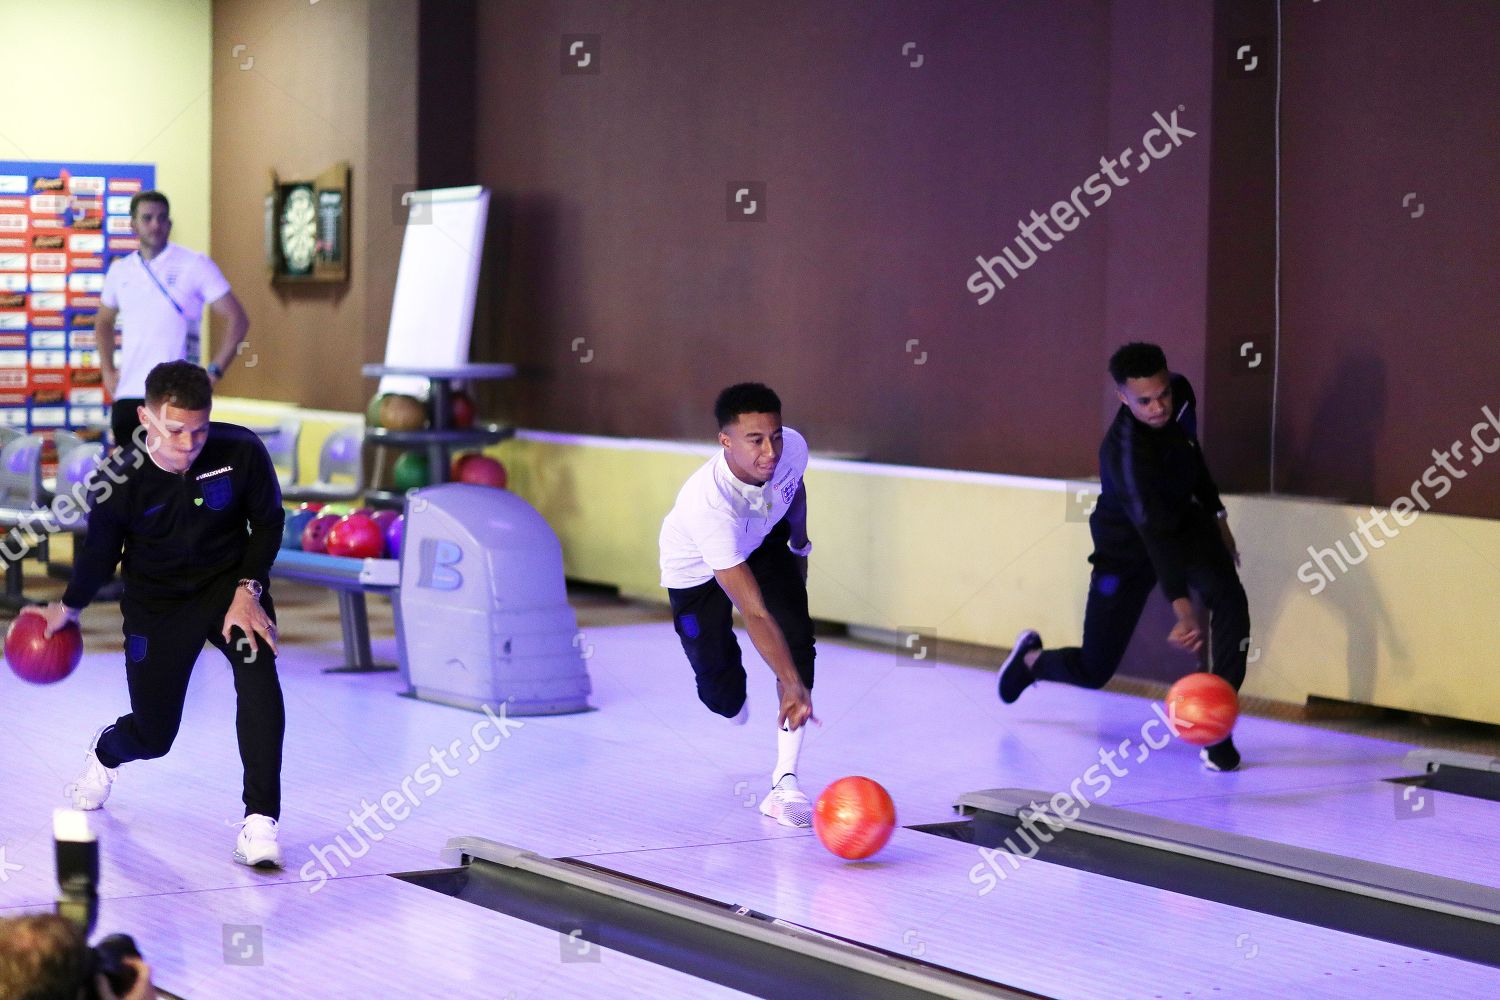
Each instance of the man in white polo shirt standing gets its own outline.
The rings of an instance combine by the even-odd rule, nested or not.
[[[131,198],[131,228],[139,240],[139,250],[112,263],[105,278],[95,325],[102,379],[113,401],[111,427],[115,445],[128,446],[139,421],[136,409],[144,403],[146,374],[156,365],[175,360],[201,361],[200,322],[206,304],[229,325],[223,343],[212,363],[205,366],[215,384],[232,362],[248,330],[248,318],[218,266],[208,257],[167,241],[172,226],[167,198],[158,191],[145,191]],[[121,356],[117,366],[114,345],[117,317],[121,320]]]
[[[815,649],[806,588],[808,541],[804,476],[808,460],[807,443],[797,431],[781,426],[781,401],[771,389],[759,383],[741,383],[723,390],[714,406],[722,451],[689,478],[664,521],[660,536],[662,585],[668,589],[676,631],[696,675],[699,699],[712,711],[742,725],[748,718],[746,676],[732,622],[732,609],[739,609],[752,642],[776,676],[779,697],[777,762],[760,812],[786,826],[810,827],[812,805],[797,785],[796,770],[806,721],[813,719],[811,697]]]

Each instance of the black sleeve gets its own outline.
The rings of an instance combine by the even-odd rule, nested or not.
[[[62,597],[62,603],[71,608],[80,610],[89,604],[100,587],[112,577],[121,559],[128,521],[130,483],[122,477],[106,476],[102,467],[94,476],[89,491],[90,507],[86,532],[81,542],[75,545],[74,562],[71,579]]]
[[[250,433],[246,438],[246,466],[248,470],[246,489],[244,494],[249,537],[239,569],[240,579],[255,579],[265,586],[269,586],[269,573],[280,548],[285,518],[277,474],[263,443]]]
[[[1193,494],[1205,509],[1215,514],[1225,508],[1217,486],[1210,473],[1200,445],[1194,449],[1198,468],[1193,490]]]
[[[1173,509],[1152,486],[1158,475],[1149,458],[1142,454],[1128,425],[1116,423],[1101,450],[1101,464],[1109,477],[1116,485],[1121,503],[1129,519],[1141,536],[1165,596],[1171,601],[1188,595],[1185,566],[1187,562],[1182,547],[1183,512]]]
[[[1216,513],[1224,508],[1218,489],[1210,473],[1198,439],[1197,402],[1195,393],[1186,377],[1174,373],[1171,380],[1177,422],[1196,446],[1194,450],[1197,467],[1192,494],[1207,511]]]

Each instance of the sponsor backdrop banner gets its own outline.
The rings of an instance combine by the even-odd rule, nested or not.
[[[155,187],[155,167],[148,164],[68,163],[0,160],[0,426],[51,436],[57,429],[102,428],[108,421],[108,404],[100,376],[94,322],[106,270],[113,259],[134,252],[139,245],[129,226],[129,201],[135,193]],[[54,449],[47,449],[48,464],[55,460]]]

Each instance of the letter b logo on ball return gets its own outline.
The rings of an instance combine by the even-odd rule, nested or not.
[[[420,546],[420,571],[417,586],[446,591],[458,590],[463,584],[462,574],[454,568],[462,559],[462,550],[460,546],[450,541],[435,539],[422,539]]]

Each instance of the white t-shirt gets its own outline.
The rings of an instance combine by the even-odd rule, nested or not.
[[[229,293],[231,287],[211,258],[170,242],[148,265],[137,252],[112,262],[105,279],[100,299],[105,306],[119,310],[117,322],[122,338],[116,366],[120,376],[115,398],[145,397],[145,377],[156,364],[185,359],[197,362],[200,356],[200,323],[204,307]]]
[[[688,479],[662,525],[660,536],[661,583],[665,588],[682,589],[700,585],[713,578],[713,573],[745,562],[787,512],[799,488],[808,463],[807,443],[801,434],[789,427],[783,427],[783,451],[771,480],[762,487],[744,483],[732,473],[722,450]]]

